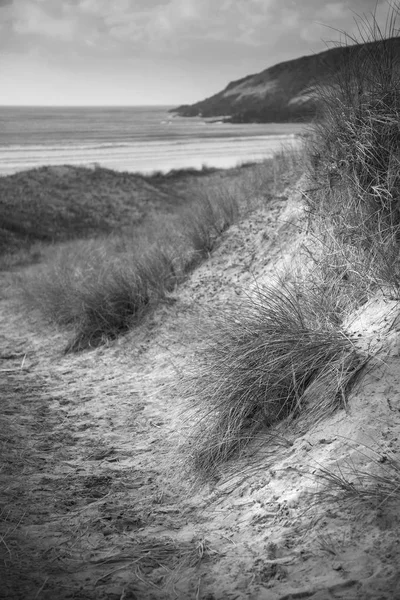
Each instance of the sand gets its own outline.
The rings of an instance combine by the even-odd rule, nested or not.
[[[397,456],[400,427],[400,322],[397,302],[379,294],[348,320],[348,331],[372,357],[345,410],[341,410],[293,440],[282,431],[281,443],[273,448],[261,435],[240,460],[229,463],[220,479],[197,488],[183,466],[180,449],[190,431],[191,417],[175,383],[196,362],[199,346],[187,323],[197,323],[234,298],[242,298],[257,284],[267,283],[295,253],[305,231],[300,191],[293,189],[268,201],[260,197],[259,208],[224,234],[218,248],[144,325],[105,347],[75,355],[64,355],[65,333],[43,326],[38,315],[26,315],[17,304],[7,274],[2,274],[0,309],[0,387],[2,407],[0,438],[2,457],[1,483],[0,598],[47,599],[200,599],[208,600],[371,599],[392,600],[400,597],[399,502],[363,501],[361,497],[344,500],[335,489],[328,489],[320,470],[339,472],[351,479],[357,471],[397,476],[389,461]]]

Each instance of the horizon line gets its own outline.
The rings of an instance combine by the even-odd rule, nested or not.
[[[0,103],[0,108],[132,108],[137,108],[144,107],[142,108],[153,107],[171,107],[178,106],[178,103],[172,104],[127,104],[4,104]]]

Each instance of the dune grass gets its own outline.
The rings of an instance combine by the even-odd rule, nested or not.
[[[96,346],[125,332],[137,323],[173,289],[183,275],[184,264],[179,255],[179,239],[173,246],[168,238],[168,231],[164,229],[164,240],[160,244],[143,236],[132,240],[129,236],[112,236],[85,241],[67,243],[57,247],[54,257],[43,265],[39,265],[20,279],[24,302],[30,308],[38,308],[47,321],[71,328],[72,336],[65,351],[76,351]]]
[[[400,48],[387,41],[397,35],[398,8],[394,7],[389,11],[386,26],[382,31],[374,17],[359,21],[359,39],[347,38],[348,43],[363,42],[364,47],[354,46],[340,72],[335,75],[332,87],[319,89],[320,118],[315,124],[307,149],[310,192],[305,194],[306,205],[311,217],[310,224],[314,233],[324,247],[325,266],[334,258],[334,271],[341,269],[344,281],[364,287],[367,279],[372,287],[390,286],[397,293],[400,282],[398,251],[400,236],[400,60]]]
[[[359,444],[352,443],[350,446],[354,453],[355,458],[364,460],[369,464],[368,468],[359,466],[355,461],[349,458],[343,465],[336,464],[333,468],[319,468],[314,477],[322,484],[321,490],[317,492],[317,500],[342,501],[349,502],[352,506],[369,504],[378,510],[385,505],[397,505],[400,498],[400,462],[389,449],[378,445],[376,449],[366,446],[360,448]],[[347,444],[350,440],[344,440]]]
[[[217,184],[222,175],[216,169],[182,169],[164,174],[160,173],[145,176],[139,173],[120,172],[98,167],[94,169],[74,166],[49,166],[16,173],[0,178],[0,268],[6,268],[13,263],[11,255],[20,252],[23,260],[22,250],[26,252],[29,263],[29,250],[36,244],[63,242],[75,239],[87,239],[101,235],[107,235],[137,226],[141,227],[151,212],[172,213],[187,203],[199,181],[204,186]],[[231,177],[241,179],[241,169],[232,169]]]
[[[47,320],[58,325],[71,327],[72,336],[67,345],[66,351],[77,351],[96,346],[116,337],[141,322],[146,315],[162,302],[199,262],[205,259],[214,248],[223,232],[254,205],[260,202],[260,197],[272,194],[279,168],[287,168],[287,160],[280,156],[275,160],[240,171],[240,175],[232,180],[225,177],[206,182],[193,183],[191,201],[176,213],[156,212],[138,227],[123,233],[61,244],[48,251],[49,258],[42,264],[25,273],[20,279],[25,304],[30,308],[38,308]]]
[[[261,429],[270,427],[290,416],[305,423],[310,420],[314,422],[330,414],[338,407],[345,406],[347,394],[365,362],[365,358],[359,355],[353,343],[336,325],[325,310],[324,300],[317,289],[304,296],[304,291],[291,284],[280,283],[275,286],[258,290],[255,296],[237,306],[233,305],[214,319],[201,335],[207,339],[191,374],[185,373],[181,389],[184,397],[191,400],[195,410],[197,424],[189,439],[187,451],[194,468],[204,476],[214,475],[224,461],[241,452]]]
[[[294,423],[296,430],[301,431],[346,404],[348,395],[368,359],[357,350],[355,342],[341,329],[347,316],[366,302],[378,289],[391,297],[399,297],[400,283],[399,256],[400,226],[400,97],[399,58],[392,44],[384,41],[396,34],[397,7],[391,9],[385,31],[380,29],[375,19],[361,21],[359,32],[364,46],[355,45],[348,54],[348,60],[329,86],[319,88],[320,114],[312,128],[304,149],[307,169],[308,186],[303,195],[308,221],[307,231],[300,258],[296,257],[278,284],[258,291],[256,295],[217,316],[199,334],[203,344],[192,373],[184,376],[181,393],[194,404],[196,413],[194,431],[190,433],[185,452],[194,470],[206,477],[213,476],[224,462],[242,451],[262,428],[270,429],[279,422]]]

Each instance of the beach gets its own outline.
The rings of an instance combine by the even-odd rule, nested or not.
[[[176,117],[169,112],[169,107],[0,107],[0,175],[8,175],[20,171],[48,165],[100,166],[120,171],[148,173],[156,171],[166,172],[172,169],[209,167],[228,168],[247,162],[259,161],[268,158],[283,148],[293,148],[299,145],[299,136],[304,130],[304,125],[294,124],[232,124],[213,119],[189,118]]]

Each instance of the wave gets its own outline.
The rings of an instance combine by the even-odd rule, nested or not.
[[[147,140],[144,145],[142,140],[124,142],[120,141],[116,142],[99,142],[95,143],[86,142],[82,143],[70,142],[59,144],[43,143],[45,144],[0,144],[0,153],[20,151],[29,152],[33,152],[45,150],[50,151],[62,149],[73,151],[80,150],[103,149],[131,148],[149,146],[167,146],[184,145],[196,143],[214,144],[231,143],[240,143],[247,142],[251,143],[277,140],[292,139],[297,138],[296,134],[270,134],[272,135],[237,136],[233,136],[217,138],[195,138],[190,141],[186,139],[169,139],[163,140],[157,139],[157,141]]]
[[[144,172],[156,170],[168,170],[172,168],[183,168],[205,164],[212,166],[233,166],[240,162],[265,158],[287,145],[298,145],[298,138],[293,134],[274,134],[272,135],[224,137],[218,138],[173,139],[142,142],[138,141],[130,142],[123,141],[113,142],[82,143],[19,145],[0,146],[0,174],[8,174],[21,170],[43,166],[65,164],[91,166],[96,163],[101,166],[121,170]]]

